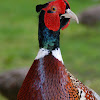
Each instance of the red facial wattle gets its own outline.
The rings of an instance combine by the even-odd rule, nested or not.
[[[48,13],[46,13],[44,17],[45,20],[44,21],[46,26],[49,30],[58,31],[60,27],[60,20],[58,19],[60,19],[59,15]]]
[[[63,14],[64,14],[66,9],[66,5],[65,2],[67,1],[61,0],[58,0],[54,1],[48,4],[50,5],[46,6],[48,7],[41,9],[45,11],[44,20],[45,25],[49,30],[58,31],[60,28],[60,16],[58,15]],[[56,11],[51,13],[48,13],[48,11],[52,9],[53,5],[56,9]]]

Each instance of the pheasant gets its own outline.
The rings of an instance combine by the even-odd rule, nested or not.
[[[74,19],[79,23],[78,19],[74,12],[71,11],[69,4],[67,0],[55,0],[42,5],[37,5],[36,7],[36,11],[39,12],[40,12],[39,17],[39,28],[38,33],[39,47],[40,49],[30,69],[27,74],[25,79],[21,87],[17,96],[17,100],[100,100],[100,99],[99,95],[92,90],[87,87],[83,84],[77,79],[66,69],[65,68],[61,53],[60,48],[59,39],[60,41],[60,29],[64,30],[64,29],[68,27],[69,23],[71,18]]]

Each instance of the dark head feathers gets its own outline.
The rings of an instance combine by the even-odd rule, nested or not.
[[[41,4],[36,6],[36,12],[40,12],[42,8],[44,8],[50,3],[48,3],[44,4],[43,5]]]

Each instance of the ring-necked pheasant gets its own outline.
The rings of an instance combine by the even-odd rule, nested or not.
[[[56,1],[49,2],[43,5],[39,5],[36,7],[36,11],[39,12],[40,12],[39,19],[39,28],[38,33],[39,47],[40,49],[26,77],[18,94],[17,99],[18,100],[100,100],[98,95],[95,92],[84,85],[77,79],[68,71],[65,68],[61,54],[60,49],[59,41],[60,37],[60,29],[65,29],[69,24],[70,18],[72,18],[76,20],[78,24],[78,20],[77,16],[70,10],[69,2],[68,4],[67,0],[54,0]]]

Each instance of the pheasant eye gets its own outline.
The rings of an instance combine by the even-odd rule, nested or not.
[[[56,11],[56,7],[52,7],[51,10],[52,11]]]

